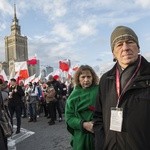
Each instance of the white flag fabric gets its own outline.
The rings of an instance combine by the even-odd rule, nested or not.
[[[4,81],[8,81],[8,79],[4,70],[3,69],[0,73],[1,76],[3,77]]]
[[[31,76],[26,79],[24,83],[25,87],[29,82],[31,82],[35,79],[35,75],[37,74],[35,74]]]

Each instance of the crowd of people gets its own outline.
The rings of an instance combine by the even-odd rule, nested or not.
[[[34,83],[30,82],[25,86],[23,80],[18,83],[17,83],[16,79],[12,78],[9,84],[1,78],[0,80],[0,84],[1,102],[2,100],[5,107],[6,107],[10,114],[10,120],[13,127],[13,118],[16,117],[16,124],[17,128],[15,132],[15,135],[16,134],[20,133],[21,123],[21,119],[24,118],[29,118],[28,122],[37,122],[37,117],[42,116],[47,117],[45,118],[49,119],[48,124],[50,125],[54,125],[57,119],[60,123],[62,120],[62,114],[64,113],[65,107],[65,103],[66,99],[70,93],[67,89],[67,85],[59,80],[56,80],[55,77],[54,77],[50,75],[48,81],[46,82],[37,82],[39,83],[34,82]],[[0,132],[0,148],[1,146],[1,140],[3,133],[4,132]],[[5,137],[5,147],[7,144],[7,140]],[[2,129],[0,126],[1,131]],[[69,86],[68,87],[70,90]]]
[[[13,126],[13,120],[14,112],[16,113],[17,125],[16,134],[20,133],[21,122],[21,118],[29,117],[29,122],[37,122],[37,117],[43,109],[45,117],[50,118],[48,125],[54,125],[56,120],[62,121],[62,113],[65,113],[65,120],[67,129],[71,135],[71,145],[73,150],[150,150],[150,141],[149,143],[150,135],[150,119],[149,115],[150,109],[150,64],[140,53],[140,46],[137,35],[131,28],[124,26],[117,26],[111,34],[110,42],[115,64],[112,69],[102,75],[103,76],[99,79],[96,73],[90,65],[81,65],[75,73],[70,85],[68,86],[56,79],[50,75],[49,80],[45,83],[33,83],[31,82],[25,87],[22,81],[18,86],[15,79],[11,79],[10,86],[8,87],[6,82],[0,80],[0,99],[9,110],[11,117],[11,123]],[[1,126],[0,128],[0,147],[7,149],[7,139],[5,138]]]

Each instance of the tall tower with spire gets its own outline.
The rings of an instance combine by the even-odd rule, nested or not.
[[[19,25],[19,20],[17,19],[16,10],[16,6],[14,3],[14,17],[12,21],[11,29],[11,33],[10,35],[5,37],[5,60],[7,64],[8,62],[9,70],[9,74],[12,73],[13,70],[15,74],[15,69],[14,62],[19,62],[28,60],[28,49],[27,38],[26,36],[22,36],[21,33],[21,27]]]

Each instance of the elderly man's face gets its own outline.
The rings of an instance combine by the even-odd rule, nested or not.
[[[127,40],[121,40],[115,43],[113,53],[114,56],[117,60],[119,64],[122,68],[126,68],[127,66],[131,64],[137,60],[139,51],[139,47],[137,45],[134,41],[130,39],[125,39]]]

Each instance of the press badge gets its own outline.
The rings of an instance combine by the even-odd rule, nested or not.
[[[123,108],[116,108],[112,107],[111,110],[110,126],[110,130],[121,132],[122,128],[123,116]]]

